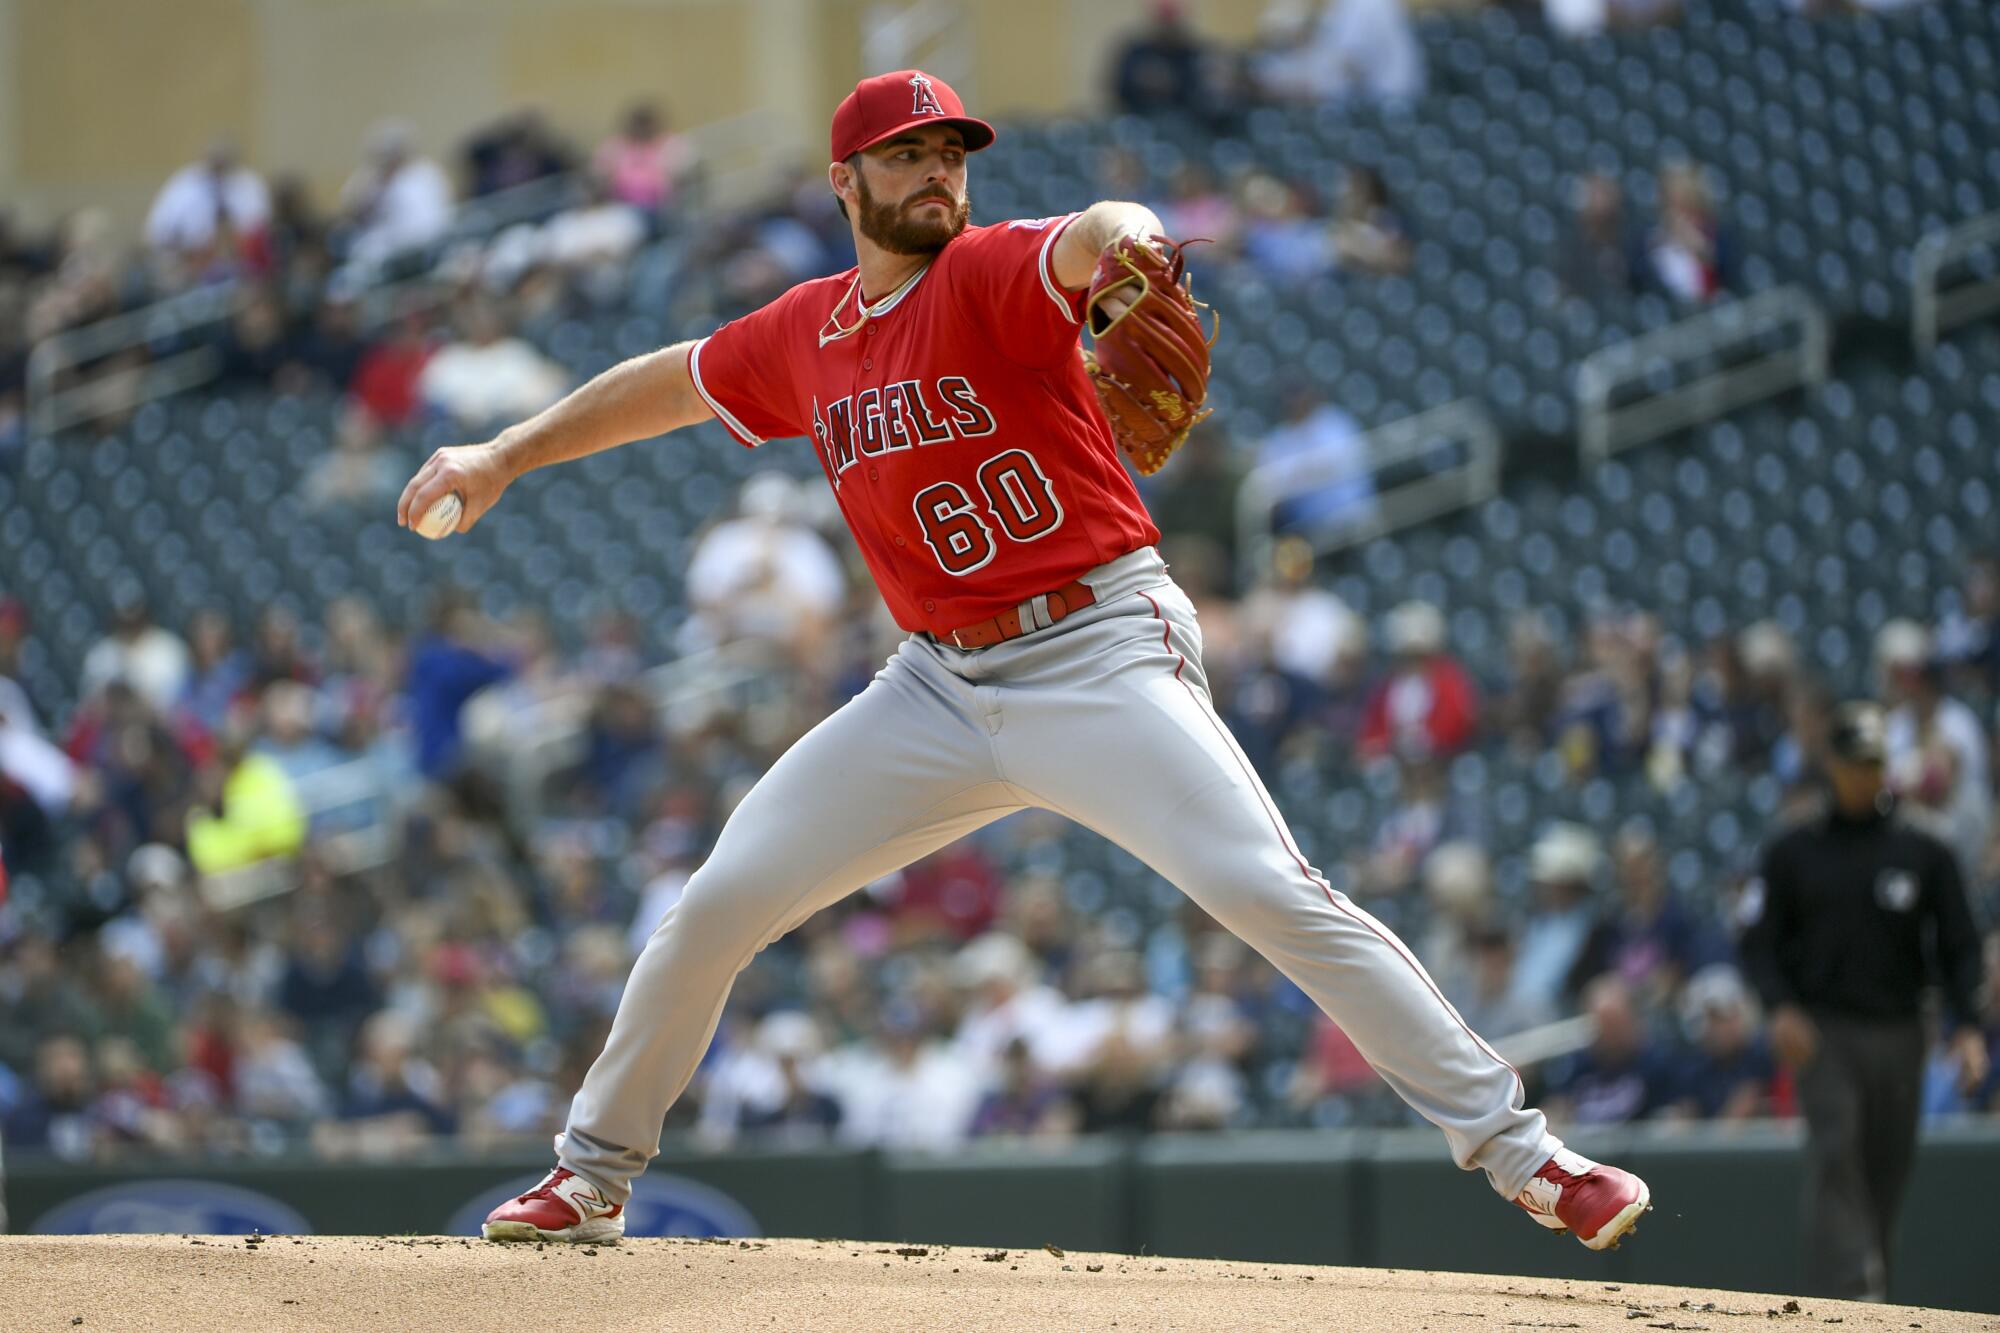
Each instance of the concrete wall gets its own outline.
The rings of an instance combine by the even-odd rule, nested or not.
[[[1769,1292],[1799,1291],[1802,1152],[1798,1125],[1658,1126],[1578,1137],[1576,1148],[1646,1175],[1656,1201],[1631,1244],[1602,1255],[1544,1231],[1491,1193],[1482,1176],[1456,1170],[1433,1131],[1278,1133],[1084,1140],[1060,1146],[976,1142],[946,1157],[849,1151],[701,1154],[670,1147],[646,1173],[631,1213],[633,1234],[758,1234],[1069,1249],[1513,1274],[1615,1283],[1656,1282]],[[394,1174],[409,1205],[399,1229],[471,1233],[485,1209],[546,1171],[546,1157],[532,1153],[514,1158],[443,1158],[405,1165],[292,1162],[161,1162],[85,1167],[13,1156],[1,1193],[16,1231],[128,1230],[137,1216],[168,1232],[303,1226],[324,1233],[368,1233],[381,1225],[370,1180]],[[2000,1125],[1989,1121],[1928,1131],[1904,1209],[1892,1300],[2000,1313],[2000,1282],[1993,1281],[1991,1199],[2000,1193]],[[254,1193],[204,1198],[202,1181]],[[298,1210],[296,1223],[271,1216],[279,1207]]]

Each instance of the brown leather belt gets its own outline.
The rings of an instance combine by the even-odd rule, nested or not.
[[[1095,598],[1092,588],[1080,581],[1073,582],[1004,611],[991,618],[932,636],[937,642],[968,650],[981,648],[1048,627],[1063,620],[1067,615],[1093,603]]]

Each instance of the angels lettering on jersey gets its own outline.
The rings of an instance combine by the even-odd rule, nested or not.
[[[816,397],[813,402],[813,433],[822,454],[822,463],[836,488],[859,457],[875,457],[888,452],[994,435],[998,427],[992,412],[982,403],[965,376],[945,376],[927,388],[922,380],[903,380],[830,402],[823,411]]]
[[[787,437],[809,437],[865,560],[900,626],[944,634],[1067,583],[1097,565],[1159,540],[1101,414],[1077,344],[1083,294],[1057,284],[1049,254],[1075,215],[966,229],[899,290],[866,302],[855,271],[804,283],[694,345],[689,368],[698,390],[730,433],[746,446]]]

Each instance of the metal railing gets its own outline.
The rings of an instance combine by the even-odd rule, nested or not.
[[[2000,309],[2000,263],[1983,275],[1974,275],[1946,290],[1943,281],[1949,266],[1980,250],[2000,251],[2000,210],[1925,236],[1912,250],[1912,340],[1919,351],[1931,351],[1943,332]]]
[[[230,320],[248,300],[247,290],[234,283],[199,288],[132,311],[45,337],[30,350],[26,371],[26,403],[29,429],[42,437],[207,382],[220,372],[221,354],[206,342],[171,352],[137,368],[120,364],[120,355],[133,349],[172,344],[185,335]],[[104,368],[75,378],[69,373],[98,362],[108,363]]]
[[[701,202],[708,206],[731,207],[753,202],[777,187],[796,168],[802,150],[781,116],[765,108],[758,108],[691,128],[686,132],[696,147],[701,179]]]
[[[214,330],[231,320],[251,297],[247,283],[231,282],[195,289],[127,313],[53,334],[37,343],[27,359],[26,400],[29,429],[46,437],[154,399],[172,396],[212,381],[223,370]],[[769,191],[793,166],[794,153],[775,114],[758,109],[688,130],[705,167],[703,192],[708,202],[726,206],[746,203]],[[514,226],[541,221],[584,198],[582,176],[572,173],[531,181],[459,204],[446,235],[430,249],[437,253],[485,241]],[[449,294],[426,262],[423,272],[399,280],[368,274],[355,294],[361,303],[364,329],[442,303]],[[168,349],[139,367],[125,364],[122,354],[147,347]]]
[[[564,172],[534,179],[461,202],[455,210],[445,236],[446,243],[484,240],[518,224],[540,222],[580,202],[586,196],[585,179],[583,172]]]
[[[1481,405],[1468,398],[1367,431],[1357,445],[1373,487],[1335,520],[1286,528],[1286,534],[1304,537],[1320,553],[1341,550],[1489,499],[1498,492],[1503,449],[1501,432]],[[1236,501],[1240,574],[1245,587],[1254,584],[1268,568],[1278,530],[1278,512],[1286,503],[1356,479],[1349,456],[1283,460],[1258,465],[1243,479]]]
[[[509,821],[516,830],[531,831],[542,819],[553,779],[585,758],[588,747],[587,728],[596,686],[578,683],[549,693],[524,708],[504,683],[480,692],[468,701],[463,717],[466,749],[481,770],[497,777]],[[786,703],[784,666],[775,647],[761,641],[747,639],[687,654],[643,672],[636,684],[652,702],[655,719],[669,733],[698,729],[707,718],[727,714],[781,726],[792,714]]]
[[[154,399],[172,396],[212,381],[223,368],[213,331],[233,318],[250,299],[251,285],[232,281],[185,292],[130,312],[53,334],[36,344],[28,359],[26,388],[29,428],[39,435],[51,435]],[[483,241],[518,223],[545,218],[583,197],[581,179],[573,174],[543,178],[459,204],[448,230],[433,249]],[[409,295],[433,281],[428,273],[396,283],[383,276],[368,281],[355,293],[363,302],[365,327],[436,301],[412,301]],[[120,355],[138,348],[170,348],[138,368],[121,365]],[[380,299],[383,292],[395,293],[390,301]]]
[[[1597,1021],[1586,1014],[1555,1021],[1496,1040],[1492,1044],[1501,1057],[1518,1070],[1525,1069],[1587,1049],[1597,1037]]]
[[[977,102],[972,86],[971,41],[974,25],[968,21],[961,0],[904,0],[900,3],[874,3],[864,12],[861,45],[862,67],[869,70],[892,70],[922,67],[947,81],[969,105]]]
[[[482,768],[499,776],[508,818],[515,828],[529,832],[541,820],[552,780],[585,758],[592,687],[580,684],[557,692],[523,710],[502,684],[478,693],[465,707],[466,744]],[[341,763],[294,780],[293,791],[310,826],[312,854],[337,874],[356,873],[385,865],[400,853],[402,827],[391,784],[377,762],[365,759]],[[646,671],[637,683],[652,700],[663,727],[688,730],[718,712],[742,712],[742,692],[764,686],[781,691],[773,651],[760,642],[746,640],[686,656]],[[227,911],[292,891],[298,885],[298,861],[294,856],[276,856],[202,877],[202,900],[214,910]],[[366,818],[336,818],[342,814],[366,810]]]
[[[1832,325],[1824,310],[1799,287],[1787,286],[1705,311],[1673,325],[1594,352],[1583,360],[1577,372],[1578,431],[1582,462],[1592,467],[1619,451],[1705,421],[1790,388],[1821,382],[1827,374]],[[1774,350],[1759,349],[1753,344],[1795,325],[1799,333],[1796,343]],[[1621,398],[1621,392],[1637,386],[1639,392]]]
[[[312,851],[333,873],[343,875],[374,869],[391,861],[400,851],[401,823],[391,805],[392,791],[382,768],[370,759],[358,759],[334,765],[292,780],[293,792],[308,823]],[[293,891],[299,882],[297,857],[285,855],[269,857],[201,877],[200,892],[204,904],[215,911],[228,911]],[[366,818],[328,818],[365,810]]]

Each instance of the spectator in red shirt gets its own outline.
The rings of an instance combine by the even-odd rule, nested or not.
[[[963,840],[918,861],[902,871],[894,909],[899,936],[906,941],[947,936],[963,942],[983,933],[994,924],[1002,891],[1001,876],[977,844]]]
[[[1387,618],[1386,637],[1397,660],[1389,676],[1375,687],[1365,708],[1359,744],[1364,757],[1377,758],[1393,754],[1408,758],[1451,756],[1470,745],[1477,731],[1478,705],[1476,686],[1467,671],[1446,651],[1443,613],[1427,603],[1412,601],[1396,607]]]
[[[1660,221],[1645,243],[1648,274],[1654,286],[1686,305],[1702,304],[1727,294],[1738,285],[1734,236],[1719,220],[1702,167],[1680,161],[1661,167],[1659,174]]]
[[[420,403],[417,383],[436,346],[423,316],[414,313],[401,321],[387,338],[369,347],[362,355],[349,388],[351,398],[362,406],[375,420],[386,426],[401,426],[414,416]]]

